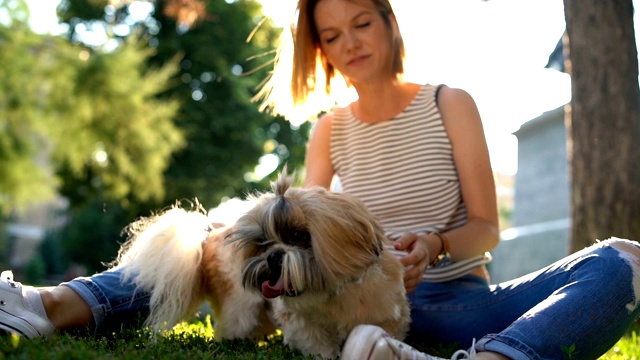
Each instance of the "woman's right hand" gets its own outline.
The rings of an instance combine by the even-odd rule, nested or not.
[[[431,255],[429,250],[428,237],[427,235],[419,235],[407,232],[402,235],[399,239],[394,242],[394,246],[396,250],[404,250],[410,252],[399,260],[405,266],[404,283],[407,293],[413,292],[418,286],[422,280],[423,275],[430,261]]]

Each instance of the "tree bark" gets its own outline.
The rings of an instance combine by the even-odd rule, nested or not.
[[[572,97],[570,109],[566,114],[571,185],[572,221],[570,251],[575,252],[595,242],[613,236],[640,240],[640,93],[638,79],[638,57],[634,32],[632,0],[564,0],[568,39],[570,64],[567,68],[572,77]]]

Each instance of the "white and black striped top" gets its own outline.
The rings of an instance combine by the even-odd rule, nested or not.
[[[444,233],[467,223],[467,211],[462,198],[458,176],[453,159],[452,147],[444,127],[436,102],[437,86],[424,85],[407,108],[391,120],[372,124],[361,122],[353,114],[349,106],[334,109],[331,138],[331,161],[344,191],[360,198],[380,221],[389,239],[398,239],[405,231],[419,234],[437,231]],[[426,270],[424,281],[447,281],[490,261],[490,255],[486,256],[455,263],[442,262],[436,267]]]

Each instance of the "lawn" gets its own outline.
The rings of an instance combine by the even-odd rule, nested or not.
[[[213,330],[208,316],[204,321],[197,321],[180,324],[171,332],[152,340],[149,332],[145,330],[127,330],[105,337],[95,338],[87,332],[76,334],[59,334],[46,338],[27,340],[17,336],[0,336],[0,359],[109,359],[120,360],[159,359],[266,359],[306,359],[300,353],[292,351],[282,344],[282,337],[278,334],[259,342],[243,340],[212,342]],[[640,326],[635,326],[612,349],[599,359],[620,360],[640,359],[640,340],[637,335]],[[440,353],[439,356],[447,356],[451,354]],[[573,359],[570,355],[565,359]]]

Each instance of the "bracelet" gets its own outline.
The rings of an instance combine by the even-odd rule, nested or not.
[[[430,268],[434,266],[444,259],[449,256],[449,243],[448,239],[445,235],[440,233],[436,231],[429,233],[429,235],[434,235],[439,238],[441,245],[441,251],[429,264]]]

